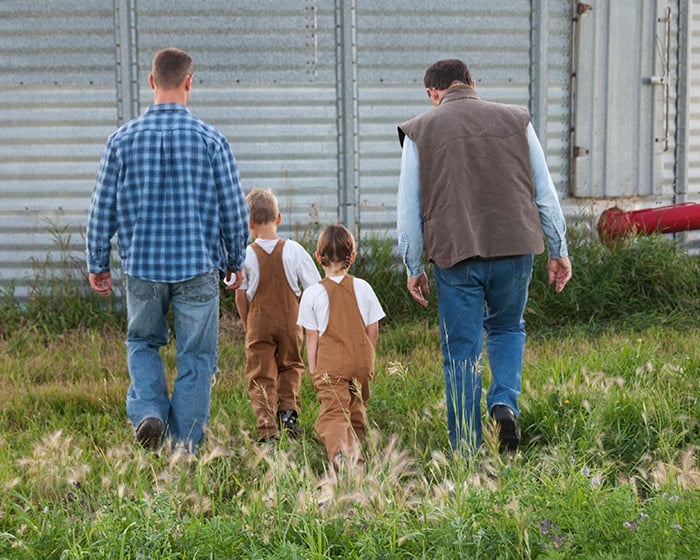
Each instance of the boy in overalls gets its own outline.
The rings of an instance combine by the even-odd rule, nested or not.
[[[279,429],[285,429],[292,438],[298,434],[297,420],[300,409],[299,393],[304,366],[301,354],[302,330],[296,323],[301,291],[320,281],[320,275],[310,255],[300,244],[292,240],[281,239],[277,233],[281,218],[276,197],[269,189],[255,189],[246,196],[250,210],[250,230],[255,240],[246,249],[245,267],[246,278],[236,293],[236,305],[246,333],[246,362],[249,396],[257,421],[258,438],[262,443],[279,440]]]

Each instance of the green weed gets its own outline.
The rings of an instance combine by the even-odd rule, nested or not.
[[[0,323],[0,336],[7,337],[16,332],[29,329],[47,335],[58,333],[83,326],[95,327],[107,323],[123,324],[122,306],[119,297],[114,295],[104,298],[93,293],[90,288],[84,258],[76,257],[71,234],[67,232],[67,226],[61,227],[49,222],[48,231],[53,241],[54,249],[41,260],[31,259],[32,275],[25,280],[28,286],[28,297],[23,300],[16,299],[14,283],[0,290],[0,309],[2,316]],[[115,273],[115,283],[119,291],[119,275]]]
[[[442,363],[434,299],[427,311],[408,301],[403,270],[397,265],[387,240],[361,241],[360,253],[375,255],[359,261],[355,273],[371,282],[394,320],[382,322],[368,414],[371,430],[364,449],[364,469],[344,468],[335,476],[312,430],[318,407],[309,376],[302,379],[301,438],[263,447],[254,440],[255,423],[247,395],[241,330],[233,311],[223,306],[218,375],[212,394],[212,413],[206,441],[196,457],[166,446],[156,455],[133,445],[133,431],[126,418],[123,401],[128,385],[120,310],[84,296],[85,278],[78,288],[45,282],[34,301],[14,303],[9,296],[0,298],[3,307],[0,370],[0,557],[11,559],[190,559],[204,558],[317,559],[356,558],[414,559],[491,558],[695,558],[700,550],[700,356],[697,351],[697,261],[665,238],[639,238],[609,248],[584,237],[572,240],[574,279],[559,296],[546,286],[543,261],[537,261],[528,316],[530,334],[525,359],[520,422],[524,441],[516,454],[500,454],[493,424],[484,417],[484,445],[474,457],[451,453],[447,439]],[[174,375],[174,343],[162,349],[170,381]],[[487,359],[482,370],[484,388],[491,377]],[[51,274],[47,263],[40,263],[41,274]],[[71,300],[81,312],[68,309]]]
[[[700,257],[688,255],[675,240],[659,235],[626,238],[611,246],[603,244],[582,225],[574,224],[568,230],[570,254],[573,265],[573,278],[562,293],[556,294],[547,281],[546,254],[536,256],[525,319],[531,334],[586,328],[591,334],[610,328],[641,329],[656,325],[679,327],[698,324],[700,313]],[[53,334],[80,327],[98,327],[107,322],[122,328],[125,322],[119,264],[113,263],[117,294],[103,299],[89,290],[84,261],[71,252],[71,237],[64,229],[51,224],[49,228],[56,250],[43,260],[33,262],[34,275],[29,280],[30,292],[26,302],[15,298],[13,285],[0,289],[0,336],[5,337],[31,329],[46,334]],[[435,286],[431,271],[427,268],[431,287],[430,306],[426,309],[415,303],[406,290],[406,274],[390,238],[367,235],[358,241],[358,259],[349,272],[368,281],[376,292],[387,314],[383,325],[414,324],[434,324],[437,316]],[[319,229],[318,224],[300,233],[300,242],[313,254]],[[222,314],[236,314],[234,293],[221,291]]]
[[[660,556],[685,559],[700,549],[699,380],[700,359],[695,351],[698,329],[676,331],[657,327],[643,332],[569,333],[564,337],[542,336],[531,338],[525,362],[525,388],[521,399],[523,444],[517,455],[499,454],[492,424],[485,420],[485,444],[474,458],[451,454],[447,440],[442,370],[436,325],[388,326],[379,339],[377,370],[368,412],[371,427],[364,470],[343,470],[335,477],[313,432],[317,404],[307,376],[302,389],[302,438],[264,447],[255,442],[253,416],[247,397],[240,339],[222,332],[220,373],[213,389],[212,414],[207,440],[197,457],[167,448],[154,455],[136,447],[122,406],[128,380],[124,365],[122,334],[116,330],[78,330],[47,340],[11,346],[11,341],[0,341],[0,380],[4,395],[0,412],[0,558],[200,558],[235,557],[258,558],[571,558]],[[402,331],[413,342],[409,348],[400,343]],[[483,371],[485,385],[489,378],[488,362]]]
[[[547,284],[546,255],[536,257],[526,318],[530,327],[536,330],[547,330],[585,325],[592,333],[610,326],[625,329],[645,328],[656,325],[683,326],[690,324],[697,325],[700,314],[700,257],[688,255],[676,241],[661,235],[641,236],[626,238],[611,246],[604,245],[596,238],[590,236],[584,228],[574,226],[569,233],[570,253],[573,269],[573,277],[562,293],[556,294]]]

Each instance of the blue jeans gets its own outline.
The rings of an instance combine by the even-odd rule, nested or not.
[[[484,330],[486,334],[486,346],[492,378],[487,395],[487,411],[499,404],[507,405],[518,415],[517,398],[521,391],[523,358],[525,342],[525,324],[523,316],[528,296],[528,289],[532,274],[533,255],[526,255],[485,260],[469,259],[444,270],[435,266],[444,375],[446,386],[447,419],[451,446],[454,450],[475,451],[482,443],[481,410],[481,395],[482,391],[481,360]]]
[[[127,309],[128,321],[126,347],[128,367],[131,381],[126,400],[127,414],[135,427],[145,418],[154,417],[161,419],[166,428],[166,435],[176,442],[180,442],[192,450],[201,442],[209,415],[212,379],[217,368],[219,301],[218,271],[213,271],[179,283],[158,283],[127,276]],[[169,334],[167,312],[172,306],[176,344],[177,375],[170,398],[160,349],[168,342]]]

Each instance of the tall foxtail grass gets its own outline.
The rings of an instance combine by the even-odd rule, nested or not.
[[[560,298],[546,286],[543,261],[537,261],[527,318],[530,334],[525,359],[520,422],[524,440],[517,454],[500,453],[494,425],[484,417],[484,444],[475,455],[452,453],[447,440],[443,372],[434,296],[427,311],[414,304],[396,307],[396,316],[381,326],[368,416],[371,430],[364,448],[365,468],[342,468],[335,474],[312,430],[318,407],[309,376],[302,383],[301,437],[270,446],[256,443],[254,415],[248,401],[241,330],[234,312],[223,305],[219,373],[212,395],[212,412],[206,440],[196,456],[168,446],[153,455],[136,446],[123,406],[128,383],[123,344],[123,325],[106,309],[81,310],[89,320],[45,318],[49,309],[62,314],[60,303],[20,304],[11,315],[3,315],[0,362],[0,557],[11,559],[127,559],[258,558],[262,559],[409,558],[695,558],[700,550],[700,364],[697,301],[692,301],[697,261],[664,237],[628,240],[617,247],[602,247],[594,240],[571,242],[575,277]],[[363,242],[361,251],[377,243],[375,267],[353,271],[373,284],[390,316],[395,311],[391,298],[406,297],[404,276],[385,240]],[[174,375],[175,349],[172,341],[162,350],[171,383]],[[490,374],[487,355],[481,373],[486,388]],[[394,280],[379,281],[372,271],[380,269]]]

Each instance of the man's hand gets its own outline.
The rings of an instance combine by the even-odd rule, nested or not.
[[[564,288],[572,276],[572,267],[568,257],[562,257],[554,259],[549,259],[547,266],[549,282],[550,286],[554,282],[556,292],[560,293]]]
[[[430,293],[426,272],[417,277],[407,277],[407,288],[412,298],[424,307],[428,307],[428,302],[423,295]]]
[[[89,273],[89,282],[93,291],[102,296],[108,296],[112,292],[113,286],[112,279],[110,271],[105,271],[98,273]]]

